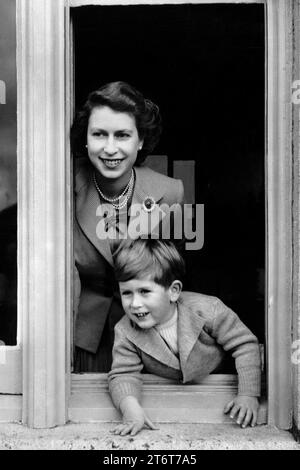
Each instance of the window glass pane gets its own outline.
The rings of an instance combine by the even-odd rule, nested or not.
[[[17,97],[16,74],[16,0],[5,0],[0,3],[0,124],[0,344],[16,345],[17,321],[17,219],[17,125],[16,102]]]

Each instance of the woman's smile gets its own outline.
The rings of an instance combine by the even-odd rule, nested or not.
[[[105,165],[109,168],[115,168],[119,166],[123,160],[121,159],[108,159],[101,157],[100,158]]]

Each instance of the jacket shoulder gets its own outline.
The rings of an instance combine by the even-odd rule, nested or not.
[[[220,306],[226,307],[220,299],[214,296],[211,296],[199,293],[191,292],[187,291],[183,291],[180,296],[179,302],[187,308],[191,310],[195,314],[197,314],[206,320],[213,320],[217,307]]]
[[[75,193],[79,193],[82,188],[87,185],[90,177],[90,169],[91,167],[88,159],[86,158],[79,158],[75,160]]]
[[[150,179],[154,179],[156,182],[164,184],[168,186],[176,186],[178,185],[178,181],[182,181],[163,174],[153,170],[150,168],[146,166],[140,166],[142,167],[137,167],[138,171]]]
[[[170,177],[155,171],[145,166],[135,168],[139,176],[145,185],[145,190],[151,190],[154,186],[163,189],[163,193],[169,197],[171,202],[176,202],[183,203],[184,188],[181,180]]]
[[[218,297],[208,295],[200,293],[187,291],[182,291],[180,298],[181,301],[192,306],[202,305],[213,306],[213,307],[221,301]]]
[[[131,322],[126,314],[125,314],[117,323],[114,328],[115,330],[115,332],[121,332],[126,334],[126,333],[131,331],[133,329],[131,323]]]

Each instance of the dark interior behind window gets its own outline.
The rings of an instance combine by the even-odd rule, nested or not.
[[[172,176],[173,160],[195,160],[196,202],[205,204],[205,239],[203,249],[186,253],[187,273],[185,289],[218,296],[239,315],[258,337],[260,342],[264,344],[265,260],[265,211],[264,144],[265,93],[264,6],[259,4],[237,5],[214,5],[133,6],[85,7],[72,10],[75,35],[75,95],[76,107],[81,105],[89,92],[107,82],[117,80],[129,81],[160,106],[164,128],[163,136],[155,154],[168,155],[168,173]]]

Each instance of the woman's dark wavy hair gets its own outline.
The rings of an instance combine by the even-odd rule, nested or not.
[[[86,102],[81,110],[77,113],[71,129],[71,149],[75,157],[87,157],[87,151],[86,147],[88,123],[92,110],[96,107],[101,106],[107,106],[118,112],[125,112],[134,116],[138,133],[140,139],[144,141],[142,150],[139,151],[135,165],[140,165],[151,152],[157,144],[159,140],[161,132],[161,119],[159,107],[151,101],[147,99],[137,90],[126,82],[118,81],[109,83],[90,93]]]

